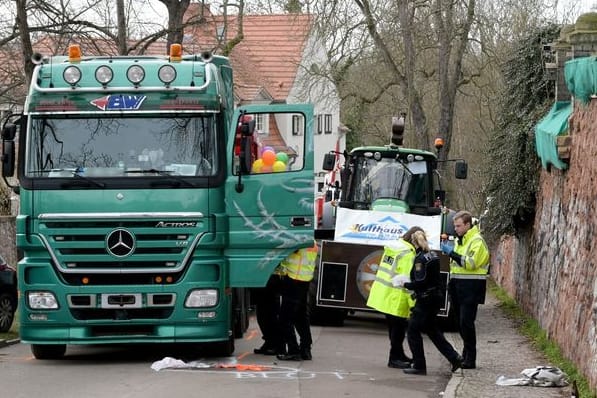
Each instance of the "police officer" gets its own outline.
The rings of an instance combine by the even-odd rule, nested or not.
[[[453,246],[443,241],[441,245],[441,251],[450,256],[450,277],[449,290],[452,303],[459,316],[459,331],[463,341],[463,369],[474,369],[476,365],[476,332],[475,327],[478,305],[485,303],[486,281],[489,270],[489,264],[490,256],[488,248],[477,226],[473,225],[472,214],[467,211],[460,211],[453,216],[453,223],[457,238]]]
[[[406,374],[426,375],[426,363],[422,336],[422,332],[426,333],[429,338],[440,352],[452,365],[453,372],[462,366],[462,358],[445,338],[437,323],[437,316],[445,296],[445,288],[441,278],[439,256],[430,250],[428,242],[424,232],[418,231],[412,235],[411,243],[415,246],[417,253],[410,275],[411,282],[398,284],[414,292],[416,302],[409,319],[407,333],[408,344],[413,356],[413,362],[411,367],[403,370]]]
[[[414,304],[409,291],[403,288],[394,286],[392,280],[408,279],[416,252],[414,247],[410,242],[412,234],[417,231],[422,231],[421,227],[411,227],[395,244],[385,246],[383,255],[368,297],[367,305],[385,314],[390,342],[390,349],[388,367],[404,369],[410,367],[411,360],[405,353],[403,348],[410,309]]]
[[[311,352],[312,338],[310,328],[310,318],[308,306],[308,298],[309,286],[314,274],[318,250],[318,245],[314,242],[312,247],[300,249],[287,257],[281,264],[285,274],[282,291],[282,299],[279,319],[283,337],[288,353],[276,355],[279,360],[312,360]],[[300,347],[295,334],[298,333],[300,340]]]
[[[261,331],[264,342],[262,346],[253,350],[255,354],[271,355],[284,354],[286,353],[279,322],[279,318],[281,303],[281,295],[284,279],[284,269],[279,265],[273,272],[264,288],[259,288],[252,291],[256,306],[256,314],[257,322]]]

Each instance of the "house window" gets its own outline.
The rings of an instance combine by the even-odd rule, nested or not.
[[[292,135],[296,136],[301,135],[302,135],[302,129],[303,131],[302,124],[302,117],[298,115],[293,115],[292,118]]]
[[[325,117],[325,121],[324,130],[325,134],[331,134],[332,132],[332,115],[330,114],[326,114]]]
[[[317,134],[322,134],[323,130],[323,115],[320,114],[318,115],[317,116],[316,124],[317,128]]]
[[[267,118],[268,114],[256,114],[255,117],[255,124],[256,122],[255,129],[258,134],[268,134]]]

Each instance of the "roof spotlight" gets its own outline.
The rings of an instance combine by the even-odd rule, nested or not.
[[[72,86],[76,85],[80,80],[82,75],[80,70],[78,67],[74,66],[69,66],[65,68],[63,73],[63,77],[66,82]]]
[[[103,66],[98,67],[95,72],[95,77],[98,82],[103,85],[105,85],[109,83],[113,78],[113,72],[111,68],[107,66],[103,65]]]
[[[160,80],[161,81],[166,84],[169,84],[173,82],[177,76],[176,71],[174,67],[170,65],[164,65],[158,69],[158,76]]]
[[[129,67],[126,74],[129,81],[134,84],[137,85],[142,82],[145,76],[145,72],[143,68],[138,65],[134,65]]]

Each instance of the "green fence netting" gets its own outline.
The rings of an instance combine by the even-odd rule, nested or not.
[[[559,169],[563,169],[567,168],[567,164],[561,161],[558,156],[557,147],[557,136],[562,135],[568,131],[568,119],[572,111],[572,105],[570,101],[557,101],[552,107],[548,113],[535,127],[535,135],[536,149],[541,161],[543,167],[546,168],[550,164]]]

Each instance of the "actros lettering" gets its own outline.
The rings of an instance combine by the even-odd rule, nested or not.
[[[167,222],[161,221],[157,223],[155,227],[158,228],[182,228],[195,227],[197,224],[197,222]]]

